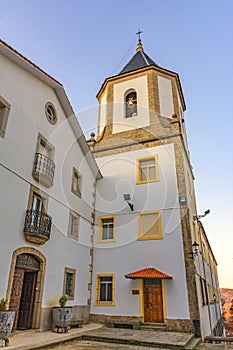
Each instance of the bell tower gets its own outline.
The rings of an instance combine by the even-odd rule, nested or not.
[[[139,129],[140,131],[140,142],[143,138],[148,139],[148,132],[159,137],[166,135],[172,131],[165,130],[173,125],[173,131],[182,133],[187,144],[183,121],[184,123],[184,112],[186,108],[181,86],[178,74],[161,67],[156,63],[145,53],[140,36],[141,32],[138,32],[138,42],[135,54],[118,74],[106,79],[97,95],[99,107],[98,134],[95,147],[99,148],[101,142],[102,145],[110,136],[113,140],[120,137],[125,139],[132,138],[138,140]],[[143,137],[143,132],[147,132]]]
[[[166,321],[174,331],[182,323],[181,318],[185,319],[185,329],[190,331],[193,326],[193,320],[199,320],[197,285],[193,279],[194,262],[190,258],[190,250],[195,239],[195,229],[192,218],[196,215],[196,205],[193,181],[194,177],[189,154],[184,121],[185,102],[178,74],[160,66],[148,56],[143,47],[139,31],[136,52],[119,73],[106,79],[97,95],[99,107],[98,133],[97,138],[92,134],[88,143],[104,178],[97,184],[96,207],[96,230],[95,241],[96,247],[107,247],[112,249],[95,249],[93,274],[106,273],[106,268],[101,261],[108,261],[107,272],[113,272],[119,279],[126,289],[126,282],[120,279],[124,274],[124,267],[129,265],[129,256],[132,270],[142,272],[148,265],[172,275],[174,284],[166,283],[167,293],[171,297]],[[100,239],[99,234],[104,231],[109,219],[114,229],[111,233],[111,242],[107,242],[104,233]],[[111,257],[120,253],[121,266],[115,264]],[[133,210],[123,200],[124,194],[130,197]],[[93,307],[93,313],[101,314],[100,308]],[[180,305],[175,312],[173,308],[179,298]],[[144,295],[144,289],[142,280],[140,294]],[[117,314],[126,313],[125,306]],[[175,256],[170,258],[175,244]],[[128,309],[128,316],[135,312]],[[172,285],[176,286],[176,298]],[[146,321],[146,309],[142,313]],[[108,314],[115,314],[111,309]],[[183,316],[179,316],[182,308]]]

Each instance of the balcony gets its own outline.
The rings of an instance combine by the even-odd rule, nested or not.
[[[44,155],[36,152],[35,156],[34,161],[32,174],[34,179],[40,183],[41,184],[47,187],[51,187],[53,185],[53,181],[55,169],[55,165],[53,161],[51,159]]]
[[[45,213],[35,210],[31,209],[26,211],[25,221],[24,226],[24,236],[27,241],[38,244],[43,244],[49,240],[50,239],[50,235],[52,222],[52,218],[48,215]]]

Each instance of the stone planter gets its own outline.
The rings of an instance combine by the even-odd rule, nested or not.
[[[73,310],[72,306],[71,306],[63,307],[54,307],[52,311],[53,321],[53,331],[59,333],[67,333],[72,319],[73,314]]]
[[[0,339],[2,343],[3,346],[7,346],[9,344],[8,335],[10,334],[12,330],[15,317],[15,311],[7,310],[0,310]]]

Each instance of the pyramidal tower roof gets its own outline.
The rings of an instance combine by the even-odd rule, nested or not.
[[[143,68],[150,66],[155,66],[159,67],[144,51],[142,45],[140,37],[140,35],[139,34],[138,44],[137,46],[136,53],[124,67],[120,72],[119,74],[123,74],[126,73]]]

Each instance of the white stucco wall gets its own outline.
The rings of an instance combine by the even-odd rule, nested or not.
[[[180,215],[174,158],[174,146],[172,144],[165,146],[161,146],[123,153],[96,159],[104,178],[97,182],[96,213],[96,221],[100,215],[116,214],[116,241],[111,243],[98,243],[98,234],[97,221],[95,230],[93,283],[95,287],[95,275],[101,273],[115,273],[116,281],[116,306],[92,306],[92,312],[99,314],[140,316],[140,310],[139,295],[132,295],[132,289],[138,289],[138,281],[134,281],[124,278],[125,274],[147,267],[152,266],[173,276],[173,279],[165,282],[166,288],[166,302],[167,318],[189,318],[187,289],[186,284],[180,223]],[[162,218],[162,227],[163,239],[138,241],[138,212],[148,211],[160,209]],[[136,158],[150,155],[157,154],[159,167],[159,181],[145,184],[136,185]],[[135,212],[131,212],[129,207],[123,199],[123,193],[130,193]],[[93,288],[93,301],[95,297],[95,292]]]
[[[158,75],[159,100],[160,106],[160,115],[171,118],[174,113],[174,104],[172,92],[172,87],[171,80],[165,78]]]
[[[107,92],[105,91],[102,96],[99,102],[99,121],[98,128],[99,126],[98,132],[100,135],[103,130],[106,123],[106,116],[107,104],[106,106],[107,100]]]
[[[148,94],[147,77],[146,75],[144,76],[127,80],[127,81],[114,84],[113,91],[113,133],[118,133],[124,131],[131,130],[137,128],[149,126]],[[137,116],[133,116],[129,118],[125,118],[125,106],[124,102],[125,98],[125,94],[129,89],[134,89],[137,94]]]
[[[45,284],[43,295],[43,306],[54,306],[63,292],[64,271],[65,267],[76,269],[76,285],[74,301],[69,301],[69,304],[87,304],[87,298],[89,297],[88,286],[90,279],[89,265],[90,257],[91,214],[93,209],[93,189],[94,177],[66,117],[54,90],[43,82],[4,57],[0,55],[0,95],[6,99],[12,105],[4,138],[0,137],[1,156],[1,176],[0,199],[1,248],[0,261],[2,272],[0,276],[0,295],[5,297],[7,288],[12,255],[15,250],[21,247],[32,247],[40,251],[46,257]],[[23,234],[25,213],[27,209],[29,193],[31,184],[39,188],[48,195],[48,214],[52,216],[52,227],[50,240],[43,245],[34,244],[26,241]],[[54,185],[48,189],[32,178],[32,170],[38,134],[42,134],[54,147],[55,151],[54,156],[55,170]],[[70,209],[80,214],[80,229],[78,241],[72,239],[67,236],[69,213]],[[71,192],[72,172],[74,166],[82,176],[82,197],[80,198]],[[57,124],[53,126],[47,121],[44,110],[46,101],[52,102],[55,107],[58,119]]]

